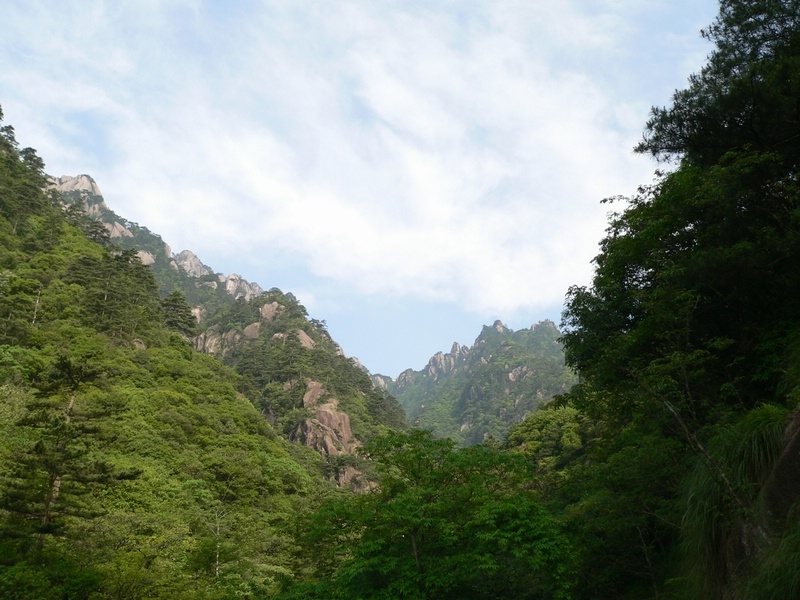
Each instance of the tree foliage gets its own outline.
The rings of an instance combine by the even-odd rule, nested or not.
[[[429,432],[417,430],[378,437],[364,447],[364,453],[377,463],[380,473],[376,487],[362,496],[333,500],[314,515],[310,551],[316,555],[318,574],[328,577],[320,585],[335,598],[568,598],[570,587],[570,547],[555,523],[525,484],[525,464],[518,457],[480,446],[457,450],[450,440],[434,440]]]
[[[716,45],[704,68],[690,79],[688,87],[675,93],[670,107],[654,109],[638,151],[678,162],[674,171],[660,174],[611,216],[590,286],[570,288],[563,319],[566,359],[582,378],[563,403],[584,413],[585,455],[591,458],[591,467],[567,463],[552,501],[581,519],[567,522],[580,547],[592,550],[579,558],[580,588],[595,596],[641,594],[649,578],[653,595],[718,598],[757,597],[767,588],[772,597],[793,597],[791,577],[776,586],[764,584],[777,556],[790,561],[794,526],[790,523],[767,534],[759,505],[779,456],[786,443],[784,413],[796,407],[800,268],[798,146],[800,59],[800,5],[794,1],[722,0],[718,18],[703,35]],[[523,441],[541,434],[529,427],[520,431]],[[591,562],[598,555],[621,557],[602,564]],[[620,585],[625,570],[638,575],[627,585]],[[637,565],[631,552],[638,540],[642,551]],[[629,508],[627,518],[616,501],[621,497]]]

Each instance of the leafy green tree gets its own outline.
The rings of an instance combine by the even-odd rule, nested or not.
[[[778,152],[794,164],[800,157],[800,123],[796,99],[800,93],[800,3],[796,0],[721,0],[719,14],[713,24],[701,34],[716,45],[702,70],[690,78],[688,87],[675,93],[670,107],[653,109],[651,119],[647,122],[645,138],[636,150],[664,159],[685,157],[694,164],[707,167],[716,164],[728,151]]]
[[[191,311],[191,307],[187,303],[185,296],[181,291],[175,290],[161,300],[161,306],[167,327],[189,337],[193,336],[197,330],[197,321]]]
[[[755,589],[770,589],[771,597],[793,597],[797,582],[785,577],[780,585],[765,585],[760,561],[779,556],[794,563],[791,526],[779,553],[760,533],[756,497],[782,442],[782,408],[796,404],[799,297],[800,215],[798,104],[800,77],[800,6],[796,1],[721,0],[719,17],[704,35],[716,45],[705,67],[674,95],[671,107],[655,109],[639,151],[679,163],[674,172],[658,174],[655,184],[643,187],[610,221],[591,286],[570,288],[563,317],[566,358],[582,379],[569,395],[569,402],[595,422],[595,439],[586,446],[592,467],[569,466],[565,484],[557,491],[567,511],[578,518],[567,523],[579,547],[590,550],[580,556],[580,588],[593,597],[637,595],[645,590],[623,582],[622,573],[649,571],[653,594],[659,596],[667,579],[691,597],[762,597]],[[680,549],[696,567],[682,570],[673,560]],[[690,489],[685,504],[677,500],[682,485]],[[685,538],[683,548],[676,543],[679,528]],[[638,539],[643,552],[638,559],[633,552]],[[592,556],[608,556],[602,563],[592,562]],[[747,585],[750,577],[762,587]]]
[[[612,404],[598,407],[600,413],[630,420],[643,410],[667,412],[685,434],[719,417],[720,411],[755,407],[759,402],[779,400],[786,363],[785,340],[793,335],[800,304],[800,275],[794,265],[800,248],[798,229],[800,187],[780,157],[768,154],[734,153],[712,169],[685,166],[631,200],[627,209],[613,217],[596,262],[596,273],[591,288],[572,287],[564,314],[566,359],[584,377],[585,385],[613,392]],[[602,400],[602,394],[585,394],[592,401]]]
[[[380,436],[365,446],[365,453],[375,462],[380,472],[377,488],[360,496],[331,502],[316,515],[311,538],[317,557],[319,574],[333,578],[333,587],[323,580],[320,587],[340,598],[569,598],[571,550],[555,523],[524,485],[525,475],[519,458],[480,446],[457,451],[450,440],[434,440],[429,432],[414,430]]]

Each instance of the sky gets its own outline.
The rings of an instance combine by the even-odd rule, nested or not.
[[[483,326],[499,320],[516,331],[548,318],[559,324],[565,295],[571,285],[588,285],[610,208],[602,198],[633,195],[639,185],[650,183],[659,165],[631,150],[641,138],[651,105],[663,106],[703,64],[711,48],[698,34],[717,14],[713,0],[173,0],[4,0],[0,22],[0,105],[21,146],[35,147],[52,176],[91,174],[112,210],[162,236],[175,252],[189,248],[216,271],[293,293],[313,318],[326,321],[333,338],[372,372],[395,377],[406,368],[422,369],[436,351],[449,351],[454,342],[471,346]]]

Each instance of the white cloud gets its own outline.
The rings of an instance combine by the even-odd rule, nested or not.
[[[220,7],[200,2],[94,3],[85,12],[68,2],[63,21],[54,14],[55,2],[31,3],[30,12],[18,7],[0,33],[17,29],[0,50],[0,85],[48,161],[75,172],[91,170],[119,212],[159,232],[176,247],[191,247],[202,255],[252,253],[291,256],[313,272],[365,293],[400,294],[457,301],[468,309],[499,313],[557,304],[570,284],[587,282],[605,219],[602,197],[631,191],[648,178],[653,166],[630,155],[648,105],[667,98],[629,97],[613,83],[636,79],[615,71],[638,68],[625,38],[637,25],[631,18],[647,8],[644,3],[492,2],[392,5],[365,1],[250,5],[248,13],[216,14]],[[82,154],[94,141],[80,138],[78,111],[103,131],[106,153],[80,168]]]

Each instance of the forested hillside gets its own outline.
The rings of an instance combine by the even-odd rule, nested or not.
[[[578,549],[578,587],[581,597],[800,598],[798,501],[797,426],[800,301],[800,134],[800,4],[795,0],[722,0],[718,19],[703,33],[715,46],[704,68],[690,78],[687,88],[676,92],[669,106],[654,109],[638,151],[652,155],[668,168],[631,198],[609,200],[613,209],[591,286],[569,289],[563,323],[567,362],[580,374],[581,382],[552,409],[536,413],[509,437],[538,463],[552,508],[563,516]]]
[[[11,126],[4,126],[0,143],[0,312],[0,596],[10,598],[205,598],[270,596],[305,569],[299,554],[299,517],[311,511],[346,473],[348,485],[359,473],[332,448],[326,451],[301,436],[314,433],[320,407],[302,403],[309,387],[317,391],[316,401],[338,402],[353,413],[350,453],[387,423],[405,424],[398,406],[383,394],[374,393],[366,375],[338,352],[320,324],[310,324],[300,304],[276,290],[254,301],[220,297],[206,307],[209,331],[223,331],[229,343],[225,357],[241,374],[211,355],[194,350],[191,337],[201,331],[181,291],[161,296],[151,268],[143,264],[137,251],[112,244],[106,228],[81,206],[66,203],[57,192],[48,193],[42,162],[31,148],[19,149]],[[229,335],[251,317],[264,322],[262,337]],[[265,371],[247,367],[261,360],[270,365]],[[274,312],[265,320],[265,304]]]
[[[422,371],[407,370],[400,374],[396,381],[384,376],[373,376],[376,385],[394,395],[405,410],[409,420],[416,426],[431,430],[437,437],[445,437],[466,445],[481,443],[491,438],[497,441],[505,439],[510,426],[517,423],[555,395],[568,391],[576,380],[574,374],[566,367],[558,328],[550,321],[543,321],[527,329],[513,331],[497,321],[491,326],[485,326],[471,347],[454,344],[450,352],[435,354]]]
[[[267,593],[296,570],[296,517],[329,491],[318,454],[282,439],[241,391],[243,378],[211,357],[194,351],[158,297],[153,276],[132,251],[119,250],[109,244],[103,230],[81,212],[64,210],[57,196],[46,196],[42,162],[31,149],[18,149],[11,127],[5,126],[0,141],[0,307],[3,316],[0,331],[0,466],[0,596],[7,598],[172,598]]]
[[[104,241],[136,256],[153,276],[158,289],[166,322],[188,339],[197,350],[216,357],[242,375],[240,388],[276,429],[287,439],[315,448],[326,461],[326,471],[341,485],[360,487],[363,462],[355,455],[359,445],[386,426],[402,428],[407,425],[403,410],[391,395],[375,388],[362,368],[344,354],[327,332],[324,321],[310,319],[305,309],[292,294],[273,288],[267,291],[235,274],[226,276],[216,273],[189,250],[175,254],[160,236],[145,227],[121,217],[108,207],[95,181],[88,175],[48,178],[54,190],[60,192],[68,213],[80,216]]]

